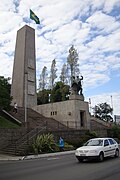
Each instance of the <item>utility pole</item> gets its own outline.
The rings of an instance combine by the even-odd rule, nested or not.
[[[111,104],[112,110],[113,110],[113,102],[112,95],[111,96]],[[113,111],[112,111],[113,119],[114,122],[114,111]]]
[[[91,115],[92,113],[91,110],[92,112],[91,102],[91,98],[89,98],[89,110]]]

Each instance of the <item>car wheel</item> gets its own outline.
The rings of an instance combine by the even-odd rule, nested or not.
[[[99,160],[101,163],[104,159],[104,155],[103,152],[100,152],[99,156]]]
[[[119,150],[117,149],[116,148],[115,155],[113,156],[118,157],[119,157]]]

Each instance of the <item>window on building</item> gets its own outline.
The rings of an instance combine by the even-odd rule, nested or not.
[[[57,115],[57,111],[55,111],[55,115]]]

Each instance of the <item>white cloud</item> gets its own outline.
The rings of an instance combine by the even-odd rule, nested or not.
[[[113,9],[115,6],[120,7],[120,1],[118,0],[106,0],[104,6],[104,11],[108,13],[110,13]]]
[[[0,53],[0,76],[4,76],[5,78],[10,77],[12,77],[13,61],[13,59],[11,59],[8,55]]]
[[[58,72],[60,75],[60,68],[67,59],[69,47],[73,44],[77,50],[79,57],[80,70],[84,77],[84,85],[85,91],[90,91],[92,94],[91,89],[97,87],[103,87],[113,79],[111,73],[115,73],[116,78],[120,76],[120,71],[119,73],[120,65],[120,29],[119,14],[113,15],[112,12],[116,10],[115,8],[120,6],[119,0],[75,0],[60,0],[62,1],[54,0],[51,1],[47,0],[24,0],[16,0],[12,1],[10,0],[4,1],[0,0],[0,45],[0,75],[8,76],[12,77],[13,61],[14,57],[15,43],[17,31],[19,29],[26,24],[29,25],[35,29],[36,36],[37,78],[37,83],[42,68],[46,65],[49,72],[52,60],[55,58],[57,63]],[[29,9],[32,9],[35,13],[40,19],[41,23],[40,25],[36,25],[34,21],[29,19]],[[110,91],[115,95],[116,92],[112,92],[112,86]],[[115,89],[120,85],[116,84]],[[118,101],[116,97],[116,103],[116,105]],[[119,107],[116,111],[120,111]]]
[[[92,7],[92,11],[94,11],[102,9],[104,12],[109,13],[115,8],[113,7],[120,7],[120,5],[119,0],[90,0],[90,3]]]
[[[108,36],[107,35],[106,42],[103,44],[102,49],[105,51],[119,51],[120,49],[120,32],[119,31],[115,31],[115,32],[111,34]]]
[[[15,7],[12,1],[10,0],[4,1],[4,2],[1,0],[0,1],[0,11],[7,11],[5,12],[10,11],[14,11],[15,9]]]
[[[83,71],[83,73],[85,78],[84,82],[85,80],[84,86],[85,90],[87,88],[93,87],[94,88],[104,84],[110,80],[109,76],[106,74],[98,73],[91,71],[93,70],[89,71],[88,69],[88,73]]]
[[[120,27],[120,23],[116,21],[115,17],[110,16],[101,12],[102,11],[97,11],[99,12],[96,12],[91,16],[87,19],[87,22],[91,24],[91,26],[95,27],[96,28],[97,28],[103,32],[101,33],[105,33],[106,32],[107,34],[119,28]]]

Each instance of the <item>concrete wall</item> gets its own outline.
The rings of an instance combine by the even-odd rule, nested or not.
[[[80,100],[67,100],[69,101],[65,101],[59,102],[46,104],[33,107],[34,110],[46,117],[51,117],[55,119],[60,122],[64,123],[68,121],[69,123],[69,127],[71,127],[75,126],[75,122],[76,122],[80,129],[89,129],[90,127],[90,120],[89,122],[90,117],[89,116],[88,103]],[[81,121],[80,112],[83,112],[84,115],[83,120],[84,122],[82,127],[81,125]]]

